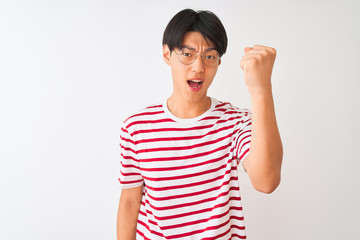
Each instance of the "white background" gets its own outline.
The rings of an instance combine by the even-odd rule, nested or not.
[[[359,168],[360,104],[359,90],[360,72],[359,60],[360,54],[359,1],[186,1],[117,1],[113,0],[85,1],[0,1],[0,185],[0,239],[60,240],[65,239],[116,239],[116,215],[120,191],[118,182],[120,157],[119,146],[120,123],[125,117],[150,104],[159,102],[171,95],[172,86],[169,67],[162,60],[162,34],[170,18],[184,8],[204,9],[214,11],[222,21],[228,33],[229,45],[209,94],[222,101],[229,101],[240,107],[251,107],[249,95],[244,84],[239,62],[245,47],[260,44],[271,46],[277,49],[278,53],[273,73],[273,89],[278,121],[284,147],[284,155],[281,186],[272,194],[267,195],[254,191],[244,171],[240,172],[248,240],[359,239],[359,225],[360,180],[357,174]]]

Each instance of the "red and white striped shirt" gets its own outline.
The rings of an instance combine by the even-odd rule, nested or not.
[[[240,109],[228,103],[211,98],[212,103],[210,109],[199,117],[191,119],[180,119],[171,114],[166,105],[166,101],[162,104],[150,106],[125,120],[121,129],[121,172],[119,180],[122,188],[131,188],[143,185],[143,194],[137,226],[137,239],[147,239],[151,240],[162,239],[246,239],[241,200],[239,188],[237,166],[248,154],[251,136],[251,112],[246,109]]]

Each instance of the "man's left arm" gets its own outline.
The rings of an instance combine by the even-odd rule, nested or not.
[[[256,45],[254,46],[245,48],[245,55],[242,57],[240,65],[244,72],[244,79],[251,97],[252,113],[252,134],[249,153],[243,163],[244,168],[248,174],[252,184],[256,190],[266,193],[270,193],[274,191],[280,183],[283,152],[281,140],[276,120],[274,104],[271,85],[271,76],[276,54],[276,50],[270,47]]]

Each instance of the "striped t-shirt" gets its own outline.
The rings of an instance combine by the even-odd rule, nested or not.
[[[168,110],[166,102],[148,107],[126,119],[123,123],[121,130],[121,168],[119,181],[122,188],[131,188],[143,185],[143,193],[137,225],[137,239],[242,239],[246,238],[238,178],[237,166],[248,154],[251,136],[251,112],[246,109],[240,109],[228,103],[211,98],[212,103],[210,109],[200,116],[192,119],[181,119],[176,117]]]

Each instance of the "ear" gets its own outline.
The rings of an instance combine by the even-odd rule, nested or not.
[[[218,66],[220,66],[221,62],[221,58],[220,57]]]
[[[164,60],[167,65],[170,65],[171,61],[171,57],[170,50],[167,44],[166,43],[163,47],[163,56]]]

